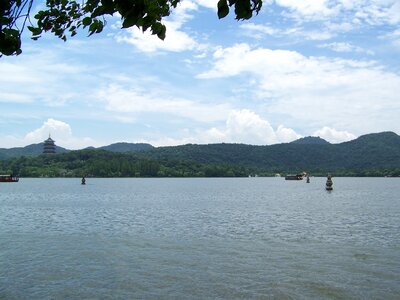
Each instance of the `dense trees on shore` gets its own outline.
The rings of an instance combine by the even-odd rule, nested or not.
[[[327,172],[335,176],[400,176],[400,136],[392,132],[363,135],[355,140],[339,144],[331,144],[319,140],[317,144],[308,138],[302,139],[297,142],[267,146],[259,146],[240,144],[218,144],[198,145],[192,144],[177,146],[155,148],[150,145],[119,143],[96,149],[88,149],[75,151],[59,148],[59,154],[51,155],[39,155],[44,147],[40,144],[30,145],[23,148],[0,149],[0,173],[11,173],[24,177],[78,177],[82,176],[103,177],[218,177],[273,176],[278,173],[282,175],[289,173],[307,172],[316,176],[326,176]]]
[[[101,150],[80,150],[67,153],[29,157],[24,156],[0,161],[0,173],[6,174],[11,173],[24,177],[79,177],[83,176],[94,177],[230,177],[265,176],[273,176],[277,173],[283,174],[307,171],[316,176],[324,176],[329,172],[337,176],[400,176],[400,167],[343,168],[334,168],[314,167],[310,169],[299,168],[284,168],[261,166],[257,167],[245,164],[225,163],[197,162],[193,160],[188,160],[168,158],[149,158],[137,153],[117,153]]]

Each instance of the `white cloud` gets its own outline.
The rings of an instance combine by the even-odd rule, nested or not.
[[[263,37],[263,35],[273,36],[278,37],[287,36],[293,39],[294,37],[300,39],[304,39],[313,41],[316,40],[326,40],[330,39],[334,37],[334,33],[330,32],[329,30],[325,30],[321,29],[317,31],[315,30],[307,30],[303,28],[299,27],[291,27],[283,29],[279,28],[275,28],[271,26],[267,25],[263,25],[251,23],[246,23],[239,26],[247,37],[248,36],[259,39]]]
[[[164,41],[159,39],[157,36],[151,35],[151,33],[147,31],[143,33],[142,31],[137,28],[133,28],[127,29],[130,35],[117,36],[117,40],[121,42],[126,42],[133,45],[138,49],[143,52],[153,53],[159,50],[169,51],[174,52],[180,52],[194,49],[197,45],[196,41],[192,38],[186,33],[179,30],[179,27],[175,25],[177,24],[166,21],[164,25],[166,25],[167,29],[166,37]]]
[[[32,100],[29,94],[27,93],[22,94],[13,92],[9,91],[11,92],[0,92],[0,102],[8,103],[6,102],[13,103],[28,103],[32,102]]]
[[[70,125],[62,121],[51,118],[44,122],[42,126],[26,134],[24,138],[20,139],[8,136],[9,141],[13,141],[13,145],[17,145],[24,146],[28,144],[37,143],[41,143],[51,135],[52,139],[56,140],[56,145],[64,147],[68,149],[79,149],[84,148],[90,146],[98,146],[98,143],[92,139],[87,137],[82,137],[82,138],[73,136],[72,130]]]
[[[279,7],[282,11],[282,15],[285,26],[283,27],[276,21],[272,27],[270,24],[243,24],[241,27],[246,35],[256,38],[260,38],[264,35],[279,37],[285,36],[298,38],[302,38],[308,40],[328,40],[339,35],[340,33],[364,29],[369,30],[376,26],[384,26],[395,27],[400,24],[400,1],[396,0],[356,0],[352,1],[346,0],[275,0],[275,5]]]
[[[106,88],[99,91],[97,95],[98,99],[106,103],[106,108],[111,111],[130,114],[152,112],[162,114],[168,114],[191,119],[201,122],[210,122],[223,120],[230,110],[230,106],[227,104],[216,104],[202,103],[184,99],[180,99],[154,92],[146,91],[136,88],[124,88],[122,85],[112,84]]]
[[[358,26],[358,22],[354,20],[352,21],[347,20],[343,20],[339,22],[334,22],[328,21],[324,22],[324,27],[330,32],[341,33],[345,32],[344,33],[354,30]]]
[[[218,0],[195,0],[195,4],[196,3],[201,6],[212,9],[216,11],[217,10],[217,6]]]
[[[70,99],[81,95],[76,89],[80,82],[87,80],[89,71],[87,67],[82,63],[78,64],[73,63],[67,60],[60,59],[57,55],[45,49],[39,51],[31,50],[31,53],[24,54],[17,57],[2,58],[0,61],[0,70],[4,76],[0,76],[0,102],[18,103],[43,102],[47,105],[61,105]]]
[[[305,39],[313,41],[317,41],[328,40],[334,37],[335,36],[333,33],[326,31],[315,31],[299,30],[298,35],[305,38]]]
[[[400,47],[400,29],[397,29],[380,37],[382,39],[387,39],[391,41],[395,46]]]
[[[226,121],[225,126],[221,127],[214,127],[202,132],[197,132],[197,140],[203,143],[218,143],[222,142],[233,143],[241,143],[257,145],[267,145],[285,142],[289,142],[301,137],[301,136],[292,129],[283,127],[282,125],[275,131],[267,120],[264,119],[254,112],[247,109],[243,109],[241,110],[232,110],[229,115]]]
[[[296,0],[274,0],[278,5],[284,7],[288,9],[295,14],[301,15],[302,17],[306,17],[316,19],[324,18],[325,17],[330,16],[335,13],[335,10],[329,6],[329,1],[325,0],[304,0],[300,1]]]
[[[51,133],[58,136],[58,138],[64,139],[72,135],[72,131],[70,125],[64,122],[50,118],[41,126],[41,127],[26,134],[25,139],[27,141],[31,143],[37,143],[42,141],[48,137]]]
[[[272,144],[277,142],[277,138],[275,133],[272,127],[268,121],[263,119],[259,115],[249,110],[245,109],[243,110],[235,110],[231,112],[226,122],[226,128],[224,128],[222,132],[225,137],[228,141],[233,141],[245,143],[264,144]]]
[[[297,134],[294,130],[290,128],[286,128],[282,125],[281,125],[277,128],[276,132],[277,140],[282,143],[285,143],[293,141],[302,137],[301,135]]]
[[[272,26],[256,24],[252,23],[245,23],[240,25],[240,27],[245,33],[246,34],[252,37],[259,38],[262,36],[259,34],[275,36],[284,34],[283,33],[283,31],[277,28],[272,27]]]
[[[318,47],[323,48],[327,48],[332,50],[336,52],[349,52],[366,53],[370,55],[372,55],[375,53],[372,51],[363,49],[363,48],[350,44],[352,43],[344,42],[334,42],[332,43],[327,43],[319,45]]]
[[[346,0],[305,0],[301,1],[295,0],[274,0],[277,5],[286,9],[290,12],[285,15],[291,16],[300,22],[311,20],[331,20],[335,19],[335,23],[342,20],[352,20],[352,23],[356,24],[362,22],[367,24],[376,25],[388,24],[393,25],[400,23],[400,2],[397,0],[376,0],[372,1],[368,0],[356,0],[352,1]]]
[[[311,135],[316,136],[318,136],[332,143],[338,143],[352,140],[356,138],[357,138],[357,136],[347,131],[339,131],[333,128],[332,128],[325,126],[324,127],[316,131]]]
[[[178,4],[177,9],[174,9],[170,17],[166,18],[163,22],[167,29],[166,33],[166,37],[164,40],[160,40],[157,36],[152,35],[150,29],[145,32],[135,27],[127,29],[128,34],[124,33],[116,36],[117,41],[122,42],[126,42],[135,46],[139,50],[143,52],[152,53],[161,50],[175,52],[180,52],[188,50],[192,50],[201,46],[187,33],[180,29],[192,16],[187,12],[195,10],[198,8],[197,4],[191,1],[183,1]]]
[[[254,112],[247,109],[240,110],[232,110],[225,122],[224,126],[214,127],[204,130],[199,130],[191,131],[187,130],[179,132],[181,136],[177,138],[165,137],[166,136],[150,140],[142,140],[157,146],[168,145],[168,146],[185,144],[190,143],[202,144],[211,143],[240,143],[260,145],[272,144],[292,141],[301,137],[301,135],[297,134],[293,129],[287,128],[281,125],[275,131],[268,121],[262,118]]]
[[[333,127],[346,128],[353,128],[358,134],[367,132],[383,130],[400,130],[400,125],[397,121],[400,110],[400,104],[398,100],[400,93],[400,75],[388,71],[373,61],[363,61],[339,59],[332,59],[324,57],[306,57],[295,51],[273,50],[260,48],[252,50],[247,44],[239,44],[228,48],[219,48],[214,54],[214,64],[211,69],[198,75],[199,78],[207,79],[229,77],[246,74],[249,81],[257,81],[248,88],[255,89],[268,106],[269,112],[287,116],[310,127],[317,128],[326,124],[328,120]]]

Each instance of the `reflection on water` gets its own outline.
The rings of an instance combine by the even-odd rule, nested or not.
[[[362,298],[397,299],[400,294],[400,225],[399,179],[390,178],[334,178],[334,192],[326,193],[324,178],[311,178],[311,183],[286,181],[281,178],[201,179],[89,179],[85,186],[80,185],[80,179],[22,179],[18,184],[0,184],[0,298],[192,298],[196,299],[213,298],[232,299],[265,298],[294,299],[324,298],[339,299]]]

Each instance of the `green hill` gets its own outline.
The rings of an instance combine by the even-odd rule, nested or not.
[[[320,168],[329,169],[352,168],[371,168],[376,167],[385,168],[400,167],[400,136],[392,132],[382,132],[384,133],[371,134],[360,137],[352,141],[339,144],[331,144],[322,142],[316,143],[294,143],[279,144],[268,146],[255,146],[240,144],[232,144],[188,145],[169,147],[159,147],[142,154],[154,158],[169,158],[183,160],[190,160],[202,163],[219,164],[234,164],[254,167],[301,170],[316,169]]]
[[[0,148],[0,160],[2,160],[14,157],[27,156],[37,156],[43,153],[43,143],[38,143],[40,144],[33,144],[23,147],[17,147],[8,149],[2,148]],[[56,153],[63,153],[71,151],[58,146],[56,146],[56,147]]]
[[[98,148],[97,149],[109,151],[114,152],[119,152],[123,153],[126,152],[137,151],[146,150],[154,148],[152,145],[145,143],[131,143],[121,142],[119,143],[115,143],[107,146],[103,146]]]
[[[0,147],[0,160],[8,159],[13,157],[28,156],[38,156],[42,154],[43,150],[43,142],[38,144],[34,144],[23,147],[18,147],[6,149]],[[153,147],[152,145],[143,143],[117,143],[106,146],[104,146],[97,148],[89,147],[85,149],[91,150],[96,149],[109,151],[114,152],[121,152],[121,153],[125,152],[138,151],[152,149]],[[56,153],[60,154],[61,153],[65,153],[71,151],[62,147],[56,146]]]
[[[304,137],[296,140],[290,143],[297,144],[330,144],[330,143],[323,139],[319,137],[309,136],[308,137]]]
[[[54,155],[22,156],[0,161],[0,172],[11,172],[25,176],[80,176],[84,174],[89,176],[112,177],[145,176],[247,176],[251,174],[257,174],[261,176],[268,176],[278,173],[284,174],[307,171],[314,175],[325,175],[329,172],[337,176],[400,176],[400,136],[392,132],[384,132],[373,134],[364,135],[352,141],[338,144],[330,144],[319,141],[310,143],[288,143],[265,146],[257,146],[241,144],[217,144],[199,145],[191,144],[169,147],[161,147],[155,148],[147,144],[139,151],[133,151],[132,147],[123,143],[101,149],[90,149],[66,152]],[[38,152],[41,148],[36,146],[23,150],[33,154],[33,148]]]

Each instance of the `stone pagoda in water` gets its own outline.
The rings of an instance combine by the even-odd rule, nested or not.
[[[56,148],[55,141],[52,139],[51,138],[49,133],[49,137],[48,139],[44,141],[43,152],[43,154],[55,154],[56,152]]]
[[[326,184],[326,190],[328,191],[332,191],[333,189],[333,185],[332,176],[329,174],[328,173]]]

